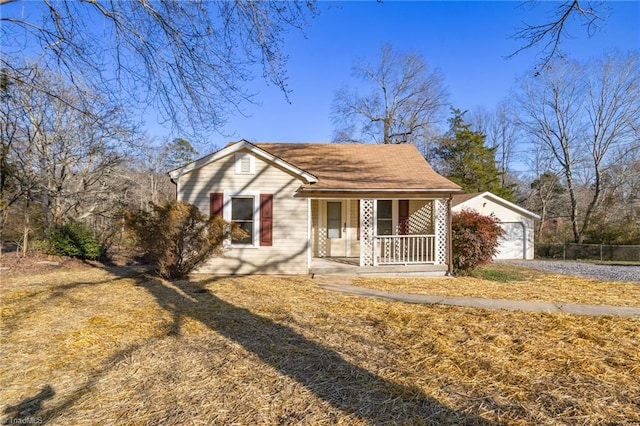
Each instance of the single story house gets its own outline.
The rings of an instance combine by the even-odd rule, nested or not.
[[[534,259],[534,219],[541,219],[538,215],[514,204],[490,192],[468,194],[458,194],[453,196],[452,207],[452,212],[458,212],[464,209],[474,210],[485,216],[493,214],[500,222],[501,226],[505,232],[504,236],[500,238],[500,244],[495,259]]]
[[[435,172],[414,146],[405,144],[386,145],[311,143],[252,143],[242,140],[168,173],[176,187],[177,199],[196,205],[201,210],[236,223],[248,233],[247,238],[228,242],[222,255],[210,258],[198,272],[224,275],[237,274],[312,274],[319,264],[331,261],[352,265],[362,271],[410,271],[444,275],[451,270],[450,235],[451,195],[462,191],[459,186]]]

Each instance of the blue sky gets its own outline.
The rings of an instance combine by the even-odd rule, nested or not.
[[[518,2],[425,2],[368,2],[320,3],[321,14],[310,22],[304,33],[292,32],[288,35],[285,49],[288,56],[288,85],[292,91],[289,105],[281,92],[272,86],[267,86],[259,76],[248,87],[258,93],[259,105],[245,105],[246,117],[235,115],[222,130],[231,136],[214,135],[207,141],[193,141],[204,152],[241,138],[252,141],[289,142],[330,142],[333,130],[330,115],[334,92],[342,86],[356,87],[357,82],[351,78],[351,67],[356,56],[372,62],[381,45],[389,42],[395,49],[419,52],[429,65],[441,70],[453,106],[463,110],[473,110],[479,107],[492,109],[498,101],[508,96],[518,77],[532,70],[539,58],[541,46],[524,52],[511,59],[504,58],[522,46],[522,41],[509,38],[522,23],[544,23],[555,4],[551,2],[540,2],[533,8]],[[640,2],[608,2],[608,17],[599,31],[589,38],[584,28],[574,24],[570,28],[571,39],[564,41],[563,49],[571,58],[584,59],[601,54],[606,48],[616,48],[625,51],[640,48]],[[148,121],[149,134],[159,136],[167,135],[168,131]]]

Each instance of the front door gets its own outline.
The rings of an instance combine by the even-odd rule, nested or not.
[[[346,203],[343,201],[326,201],[324,204],[324,210],[326,239],[327,257],[346,257],[346,242],[347,244],[346,231],[347,227],[346,220]]]

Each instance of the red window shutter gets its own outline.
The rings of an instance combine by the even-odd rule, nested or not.
[[[223,193],[210,193],[210,217],[218,216],[223,217]]]
[[[399,200],[398,206],[399,232],[400,235],[408,235],[409,231],[409,200]]]
[[[357,216],[357,240],[360,240],[360,234],[361,230],[360,221],[360,210],[361,202],[362,201],[358,200],[357,207],[358,211]]]
[[[273,194],[260,194],[260,246],[272,246],[272,242],[273,212]]]

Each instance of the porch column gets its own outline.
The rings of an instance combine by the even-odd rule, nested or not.
[[[448,218],[449,214],[448,209],[448,199],[437,199],[434,201],[435,213],[435,244],[436,248],[435,259],[435,264],[447,264],[448,258]]]
[[[360,209],[359,213],[360,217],[360,266],[374,266],[374,244],[373,240],[374,222],[374,200],[370,199],[362,199],[360,202]]]

